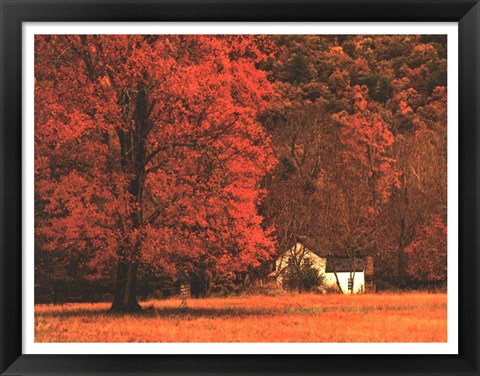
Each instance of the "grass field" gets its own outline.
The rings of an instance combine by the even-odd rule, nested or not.
[[[115,315],[108,312],[109,303],[50,305],[35,305],[35,342],[42,342],[443,342],[447,341],[447,294],[410,293],[408,294],[320,295],[309,294],[277,296],[259,296],[195,299],[188,300],[187,307],[182,307],[179,299],[157,300],[141,303],[146,312],[136,315]]]

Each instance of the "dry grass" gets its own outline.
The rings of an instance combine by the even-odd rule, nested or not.
[[[273,297],[261,296],[197,299],[189,300],[187,308],[182,308],[178,299],[159,300],[142,303],[146,312],[136,315],[114,315],[108,312],[109,303],[50,305],[35,305],[35,342],[42,342],[443,342],[447,341],[447,294],[410,293],[406,294],[324,295],[305,294]]]

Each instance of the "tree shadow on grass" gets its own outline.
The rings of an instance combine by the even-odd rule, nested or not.
[[[171,319],[206,318],[237,317],[268,316],[273,316],[284,315],[293,312],[282,309],[247,308],[235,307],[211,308],[202,308],[185,306],[171,307],[160,307],[152,305],[143,306],[143,311],[132,313],[125,313],[111,312],[108,308],[98,309],[87,308],[63,309],[60,307],[56,310],[53,306],[51,310],[35,313],[36,317],[53,317],[62,319],[85,316],[89,318],[110,317],[130,317],[159,318]]]
[[[208,308],[184,307],[157,307],[151,306],[145,310],[152,312],[156,317],[167,318],[180,318],[184,317],[195,318],[202,318],[241,317],[264,316],[273,316],[285,314],[285,310],[278,309],[254,308],[249,309],[238,307]]]
[[[143,305],[143,312],[125,313],[113,312],[106,308],[100,309],[84,307],[64,309],[60,306],[57,310],[53,307],[47,311],[35,313],[37,317],[50,317],[61,318],[84,317],[90,319],[101,317],[112,318],[132,317],[172,319],[216,318],[239,318],[259,316],[264,316],[299,315],[303,316],[316,315],[329,312],[348,313],[352,313],[361,315],[370,313],[376,309],[369,307],[359,307],[355,306],[337,307],[330,307],[326,306],[322,307],[315,306],[295,307],[264,308],[258,307],[249,308],[239,307],[227,307],[211,308],[184,306],[156,306],[151,304],[149,305]]]
[[[47,318],[52,317],[63,319],[81,317],[87,320],[104,317],[109,318],[136,317],[148,318],[177,319],[214,318],[239,318],[261,316],[301,315],[303,316],[316,315],[329,312],[347,313],[361,315],[369,314],[375,311],[396,311],[411,310],[419,307],[409,306],[381,306],[377,307],[359,306],[349,306],[339,307],[325,306],[321,307],[317,306],[291,307],[266,308],[258,307],[247,308],[241,307],[224,307],[214,308],[210,307],[172,306],[165,306],[149,304],[144,306],[142,312],[128,313],[111,312],[109,308],[77,307],[72,307],[52,306],[47,309],[36,313],[37,318]],[[444,306],[436,306],[429,309],[439,309]]]

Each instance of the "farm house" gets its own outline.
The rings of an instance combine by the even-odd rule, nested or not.
[[[319,273],[324,276],[324,284],[326,288],[338,289],[339,284],[343,293],[355,293],[374,292],[375,288],[373,276],[373,257],[357,257],[353,260],[352,258],[327,255],[323,255],[306,247],[302,243],[298,242],[279,256],[275,262],[274,269],[270,275],[276,279],[277,284],[281,286],[286,272],[293,264],[302,265],[308,265],[318,270]]]

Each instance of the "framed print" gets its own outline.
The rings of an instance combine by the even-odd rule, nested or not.
[[[478,135],[480,5],[475,1],[446,1],[418,2],[228,2],[90,2],[2,1],[2,130],[1,335],[0,367],[2,374],[268,374],[365,374],[374,372],[404,374],[479,374]]]

